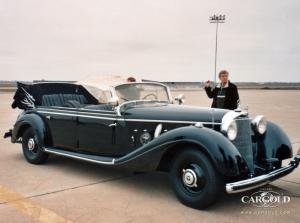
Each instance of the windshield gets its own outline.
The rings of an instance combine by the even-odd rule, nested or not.
[[[123,84],[116,87],[115,88],[116,93],[119,99],[119,102],[122,103],[127,101],[138,100],[156,100],[169,102],[169,98],[167,88],[164,86],[159,84],[151,83],[131,83],[129,84]]]

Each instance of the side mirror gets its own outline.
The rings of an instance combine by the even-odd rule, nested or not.
[[[118,97],[113,97],[107,102],[110,104],[115,107],[116,106],[118,106],[119,102]]]
[[[179,105],[183,104],[184,102],[185,96],[182,94],[179,95],[175,97],[175,101],[177,101]]]

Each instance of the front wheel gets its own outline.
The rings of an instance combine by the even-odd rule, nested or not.
[[[26,129],[22,137],[22,147],[24,156],[29,163],[35,164],[39,164],[43,163],[47,160],[48,156],[48,154],[43,151],[42,147],[42,143],[40,142],[38,137],[34,129],[30,127],[31,128]]]
[[[176,195],[180,201],[184,204],[193,208],[203,209],[214,203],[222,192],[224,184],[223,177],[216,171],[214,166],[210,160],[207,155],[196,149],[187,149],[178,154],[175,158],[171,166],[170,172],[170,176],[172,184],[173,189]]]

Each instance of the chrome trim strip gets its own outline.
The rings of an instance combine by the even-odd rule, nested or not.
[[[98,119],[114,120],[117,120],[117,117],[113,118],[106,117],[96,116],[90,116],[86,115],[74,114],[63,113],[55,112],[38,111],[37,111],[38,113],[49,114],[64,115],[68,116],[81,117],[91,118]]]
[[[290,164],[290,165],[271,172],[260,176],[248,179],[226,184],[226,192],[229,193],[235,193],[250,190],[264,185],[273,181],[274,180],[276,180],[276,177],[280,175],[285,173],[287,174],[295,168],[298,166],[294,164]]]
[[[190,124],[194,124],[199,123],[199,121],[184,121],[168,120],[160,120],[144,119],[125,119],[123,120],[128,121],[145,122],[151,122],[168,123],[177,123]],[[221,123],[204,122],[201,122],[201,123],[205,124],[209,124],[213,125],[211,124],[221,125]]]
[[[91,112],[96,111],[103,113],[102,112],[106,113],[110,114],[109,113],[113,114],[117,113],[114,111],[102,110],[98,109],[100,110],[91,109],[79,108],[79,110],[93,111]],[[86,111],[81,111],[84,112]]]
[[[69,110],[74,111],[74,110],[78,111],[82,110],[83,113],[85,110],[88,111],[97,111],[107,113],[111,113],[115,114],[115,111],[101,110],[92,109],[84,108],[75,108],[67,107],[55,106],[51,106],[51,108],[43,106],[36,107],[39,109],[60,109],[66,111],[64,110]]]
[[[79,108],[66,107],[56,106],[52,106],[50,107],[56,108],[60,108],[68,110],[68,109],[73,110],[78,110]],[[42,106],[41,106],[37,108],[44,109],[53,109],[48,107]]]
[[[95,160],[73,155],[64,153],[62,152],[54,151],[50,149],[46,148],[44,148],[44,150],[45,152],[54,154],[63,156],[72,158],[86,161],[99,164],[113,165],[115,164],[115,160],[113,157],[112,161],[108,162]]]
[[[147,119],[128,119],[120,118],[120,116],[116,116],[115,118],[104,117],[98,116],[92,116],[77,114],[73,114],[58,112],[36,111],[39,113],[48,114],[64,115],[69,116],[73,116],[82,117],[99,119],[114,120],[126,121],[133,122],[150,122],[169,123],[174,123],[191,124],[195,124],[200,122],[198,121],[189,121],[165,120]],[[208,124],[206,125],[212,124],[217,125],[221,125],[221,123],[203,122],[200,123],[204,124]]]
[[[115,112],[111,114],[104,114],[100,112],[100,111],[99,109],[99,113],[88,112],[76,110],[77,113],[85,114],[98,115],[111,116],[115,115]],[[48,112],[54,111],[63,112],[61,113],[66,112],[73,113],[76,111],[68,111],[56,109],[40,109],[40,108],[36,110],[40,111],[44,112],[43,111],[47,112],[50,111]]]

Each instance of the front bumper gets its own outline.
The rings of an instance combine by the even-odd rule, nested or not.
[[[266,174],[248,179],[226,184],[226,192],[229,193],[236,193],[253,189],[262,186],[271,182],[290,173],[296,168],[298,167],[300,160],[300,154],[297,154],[290,162],[288,166],[275,170],[267,174]]]

